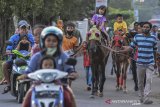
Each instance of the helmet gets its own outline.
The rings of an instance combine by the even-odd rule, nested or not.
[[[58,38],[58,46],[60,47],[62,43],[63,35],[62,29],[61,31],[59,28],[52,26],[51,26],[49,27],[44,28],[42,32],[41,31],[40,40],[40,47],[43,48],[44,48],[44,42],[47,36],[51,34],[52,35]]]

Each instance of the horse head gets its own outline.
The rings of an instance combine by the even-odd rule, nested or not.
[[[116,35],[115,35],[112,42],[112,46],[115,47],[122,47],[124,44],[124,38],[122,36]]]
[[[93,53],[94,53],[98,52],[99,48],[98,48],[100,44],[101,38],[101,34],[100,30],[97,29],[96,25],[94,25],[89,31],[87,34],[88,42],[88,50],[92,52]]]

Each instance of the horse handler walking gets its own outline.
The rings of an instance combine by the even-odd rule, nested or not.
[[[130,51],[137,47],[138,47],[138,51],[137,64],[137,70],[138,82],[138,86],[140,94],[140,99],[141,103],[146,104],[152,104],[153,102],[153,101],[149,99],[149,95],[151,91],[152,75],[154,71],[154,67],[156,67],[156,56],[157,44],[156,37],[152,36],[150,33],[151,27],[152,29],[152,24],[148,22],[144,22],[142,28],[142,34],[139,34],[135,35],[134,39],[130,46],[126,46],[125,45],[124,50],[118,51],[116,52],[123,52]],[[146,84],[144,88],[144,83],[145,73],[146,75]]]

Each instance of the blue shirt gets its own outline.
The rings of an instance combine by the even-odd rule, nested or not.
[[[150,34],[153,36],[155,36],[158,41],[158,33],[156,32],[151,32]]]
[[[56,63],[56,69],[58,69],[62,71],[64,71],[70,73],[74,71],[73,67],[69,65],[65,64],[65,62],[68,58],[68,56],[64,53],[62,52],[60,55],[54,58]],[[42,57],[43,57],[42,52],[38,52],[32,56],[30,61],[29,64],[28,68],[29,66],[29,68],[26,73],[30,73],[35,71],[39,69],[40,69],[40,61]]]
[[[12,50],[16,48],[18,44],[20,38],[20,34],[15,34],[11,36],[9,40],[11,42],[12,42],[13,45],[11,46],[7,46],[6,50]],[[32,34],[27,34],[28,40],[31,42],[31,46],[35,45],[34,44],[34,39]]]
[[[156,47],[157,43],[156,38],[153,36],[145,36],[142,34],[138,34],[136,35],[135,35],[134,39],[130,46],[134,49],[134,47],[135,49],[137,45],[138,49],[138,53],[137,62],[139,64],[148,64],[146,65],[150,64],[154,64],[155,63],[154,58],[154,53],[157,49],[157,45]]]

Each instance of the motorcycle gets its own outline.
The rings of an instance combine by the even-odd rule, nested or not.
[[[59,80],[63,78],[69,79],[68,74],[69,73],[65,72],[55,69],[41,69],[36,71],[32,73],[29,73],[28,75],[28,79],[29,77],[32,81],[33,79],[33,85],[31,93],[31,99],[27,99],[27,100],[31,100],[31,107],[65,107],[64,97],[65,93],[64,95],[66,89],[64,89],[64,83],[62,86],[62,84]],[[74,65],[76,64],[76,60],[72,58],[69,58],[65,63],[69,65],[75,66]],[[68,101],[71,102],[69,101],[74,102],[73,100]]]
[[[21,51],[15,50],[7,50],[5,55],[7,59],[13,61],[12,69],[9,69],[10,73],[10,89],[11,95],[15,96],[18,102],[18,103],[22,103],[23,99],[23,98],[30,87],[30,80],[26,79],[27,80],[17,80],[17,77],[25,73],[24,71],[28,69],[28,66],[30,58],[30,52],[29,52],[25,50],[19,50]],[[9,41],[5,41],[5,44],[12,47],[13,43]]]
[[[11,54],[15,55],[15,60],[14,58],[13,63],[12,70],[10,75],[11,89],[11,95],[15,96],[17,99],[18,103],[22,103],[24,97],[26,93],[30,87],[30,81],[29,79],[21,80],[17,80],[17,77],[23,74],[25,74],[24,70],[25,72],[28,68],[29,61],[30,57],[30,52],[23,50],[19,51],[15,50],[12,50]]]
[[[62,85],[58,84],[57,85],[54,81],[58,80],[68,75],[68,73],[55,69],[40,69],[42,70],[38,70],[33,73],[28,74],[28,76],[29,78],[34,80],[37,81],[41,81],[41,83],[37,85],[35,85],[32,89],[31,103],[31,107],[64,107],[64,94]]]

